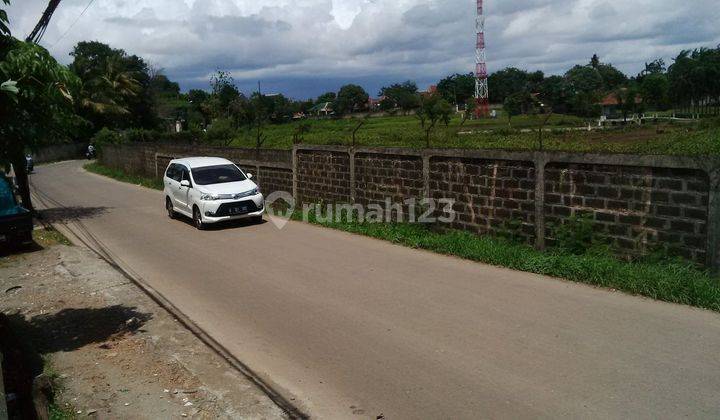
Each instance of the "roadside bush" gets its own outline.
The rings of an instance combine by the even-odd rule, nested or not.
[[[699,129],[707,129],[720,128],[720,117],[716,117],[712,118],[709,118],[701,120],[697,125]]]
[[[555,247],[562,252],[577,255],[583,255],[589,252],[598,252],[603,253],[607,251],[604,241],[595,233],[593,223],[592,216],[588,214],[584,214],[579,216],[574,215],[565,220],[564,223],[553,224],[549,224],[552,232],[552,236],[555,240]]]
[[[143,129],[130,129],[123,132],[122,135],[125,141],[130,142],[153,142],[157,141],[160,133],[156,131],[149,130]]]
[[[179,132],[180,133],[160,133],[158,137],[158,141],[171,143],[184,144],[192,144],[199,143],[204,141],[204,133],[199,130],[192,130],[191,130]]]
[[[99,147],[105,144],[119,144],[124,142],[124,137],[119,132],[111,130],[106,127],[104,127],[94,135],[91,139],[91,143]]]
[[[517,130],[507,127],[503,128],[501,128],[494,130],[494,134],[501,135],[499,136],[507,137],[519,133]]]
[[[237,132],[233,125],[232,120],[224,118],[220,118],[215,120],[208,129],[205,138],[206,142],[213,144],[226,146],[230,144],[235,137]]]

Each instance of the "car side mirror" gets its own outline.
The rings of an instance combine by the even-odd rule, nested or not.
[[[252,173],[248,173],[246,174],[248,179],[252,179],[253,178],[253,174]]]
[[[190,187],[190,182],[187,180],[182,180],[180,184],[181,186],[186,187]]]

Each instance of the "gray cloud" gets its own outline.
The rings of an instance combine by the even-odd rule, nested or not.
[[[451,73],[472,71],[474,59],[474,2],[465,0],[169,0],[97,1],[62,40],[58,40],[87,4],[86,0],[63,0],[42,42],[62,62],[70,62],[69,52],[79,40],[99,40],[142,56],[180,82],[183,87],[207,87],[208,75],[218,67],[230,70],[240,86],[253,86],[258,80],[299,97],[311,96],[349,81],[361,81],[373,95],[383,83],[413,78],[423,85]],[[593,52],[631,74],[638,72],[644,62],[661,57],[669,61],[680,49],[720,44],[720,32],[716,29],[720,14],[716,0],[486,0],[488,58],[490,71],[510,66],[560,73],[575,63],[586,63]],[[8,10],[15,35],[21,37],[31,30],[45,3],[15,0]]]

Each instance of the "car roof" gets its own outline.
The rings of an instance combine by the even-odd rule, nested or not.
[[[183,164],[191,168],[197,168],[217,165],[232,164],[232,162],[224,158],[216,157],[187,157],[185,158],[175,159],[170,162],[175,163]]]

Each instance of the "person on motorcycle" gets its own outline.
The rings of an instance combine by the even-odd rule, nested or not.
[[[86,154],[87,159],[91,159],[95,158],[95,149],[93,145],[89,143]]]

